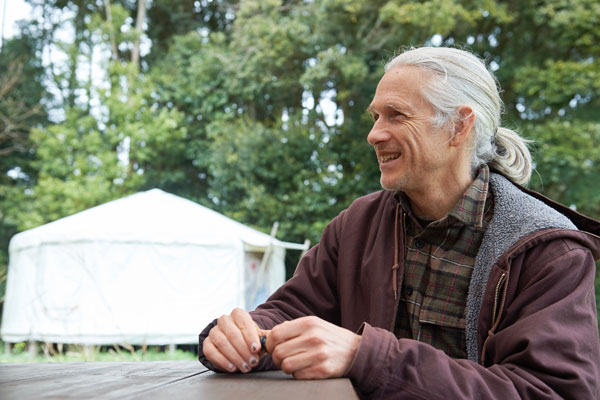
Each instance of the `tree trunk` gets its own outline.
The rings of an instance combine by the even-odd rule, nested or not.
[[[131,62],[139,68],[140,46],[140,39],[143,32],[143,24],[145,19],[146,13],[146,0],[138,0],[138,5],[136,21],[136,27],[135,27],[137,35],[132,51]]]
[[[118,59],[118,50],[115,38],[114,32],[114,28],[112,19],[112,15],[110,7],[110,0],[104,0],[105,7],[106,11],[106,15],[107,21],[109,25],[109,32],[111,44],[113,60],[117,61]]]

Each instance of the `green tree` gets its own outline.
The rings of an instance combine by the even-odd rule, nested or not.
[[[378,189],[378,171],[373,154],[365,139],[372,122],[365,112],[383,69],[384,60],[403,44],[423,43],[437,33],[448,35],[466,25],[473,27],[486,17],[481,13],[482,2],[441,6],[438,2],[414,2],[326,0],[314,2],[268,0],[241,2],[229,29],[215,34],[193,33],[173,38],[171,47],[163,61],[153,66],[159,85],[159,101],[164,105],[172,104],[186,114],[190,135],[189,153],[216,208],[267,231],[274,219],[283,221],[282,231],[297,240],[307,237],[317,240],[325,223],[358,196]],[[506,7],[489,7],[494,21],[508,21]],[[286,154],[285,172],[278,168],[280,154]],[[308,199],[293,208],[288,199]],[[305,135],[295,135],[291,128],[305,131]],[[289,221],[291,227],[288,231],[284,221]],[[260,157],[248,153],[260,151]],[[309,220],[310,224],[297,223]]]
[[[506,106],[505,125],[518,128],[526,137],[534,139],[535,174],[530,185],[557,200],[598,218],[600,214],[596,180],[599,172],[598,99],[598,30],[593,28],[600,20],[598,2],[583,0],[568,2],[559,0],[510,2],[488,1],[388,1],[324,0],[312,2],[271,0],[242,2],[225,34],[191,34],[174,38],[164,65],[155,65],[157,74],[172,77],[161,84],[161,102],[181,106],[194,128],[191,143],[193,162],[202,167],[215,208],[266,230],[275,218],[284,222],[283,231],[296,240],[306,237],[318,239],[319,229],[354,198],[379,188],[375,159],[365,140],[371,121],[364,111],[370,101],[386,60],[401,48],[413,45],[457,45],[466,47],[485,57],[500,81]],[[298,127],[305,135],[294,135],[289,126]],[[321,106],[327,102],[333,107],[326,113]],[[286,157],[285,168],[280,168],[282,154]],[[308,147],[314,149],[307,162]]]
[[[34,162],[38,176],[37,183],[26,192],[12,191],[11,198],[20,200],[10,215],[20,229],[27,229],[135,191],[145,186],[152,169],[169,170],[173,161],[171,155],[182,151],[186,130],[181,126],[182,114],[174,109],[159,108],[152,99],[153,84],[139,73],[137,63],[114,60],[105,62],[105,69],[111,85],[107,88],[91,85],[89,89],[97,94],[101,106],[94,115],[86,106],[66,106],[64,121],[39,129],[33,129],[31,138],[36,151]],[[112,16],[118,32],[125,22],[127,13],[121,6],[112,5]],[[112,29],[97,15],[90,23],[89,30],[102,33]],[[132,35],[117,35],[115,40],[134,42],[136,38]]]
[[[65,116],[50,127],[35,128],[32,135],[33,151],[18,155],[24,159],[35,156],[27,175],[34,178],[5,195],[13,219],[1,226],[31,226],[132,191],[157,186],[202,203],[267,232],[275,219],[281,222],[280,234],[288,240],[318,239],[324,225],[355,198],[379,188],[377,163],[365,139],[372,123],[366,111],[386,61],[403,48],[414,45],[464,46],[484,57],[499,79],[506,105],[504,124],[516,128],[533,140],[536,171],[530,185],[554,199],[599,218],[600,196],[595,177],[600,173],[599,52],[600,5],[594,0],[493,1],[395,0],[231,0],[155,0],[148,4],[146,32],[141,31],[140,1],[87,2],[80,0],[31,1],[46,14],[48,23],[27,28],[67,56],[67,61],[50,69],[47,85],[58,89],[59,99],[50,104]],[[106,88],[77,71],[93,62],[93,48],[113,56],[105,66]],[[72,16],[75,36],[61,44],[52,38],[63,11]],[[149,54],[141,52],[139,42],[151,43]],[[139,50],[139,62],[133,62],[136,45]]]
[[[190,32],[201,32],[205,35],[218,32],[230,32],[234,20],[239,0],[154,0],[148,12],[149,27],[147,33],[149,38],[152,42],[152,51],[148,57],[150,64],[158,62],[171,46],[175,37],[184,35]]]
[[[37,173],[32,164],[32,146],[29,135],[31,128],[44,126],[48,123],[46,110],[39,103],[49,98],[42,83],[44,72],[39,54],[39,41],[26,33],[5,41],[0,51],[0,299],[4,294],[8,257],[8,244],[10,239],[18,230],[18,225],[7,216],[8,212],[16,206],[16,199],[8,195],[13,192],[21,193],[36,180]]]

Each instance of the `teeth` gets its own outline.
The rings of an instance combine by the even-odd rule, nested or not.
[[[401,154],[399,153],[395,153],[393,154],[389,154],[381,155],[380,157],[380,161],[383,163],[399,158]]]

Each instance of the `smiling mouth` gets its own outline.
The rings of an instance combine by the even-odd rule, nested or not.
[[[387,154],[379,155],[378,157],[381,164],[389,162],[399,158],[401,155],[401,153],[390,153],[392,154]]]

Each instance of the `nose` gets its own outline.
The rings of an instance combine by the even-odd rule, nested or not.
[[[383,122],[383,118],[379,118],[379,119],[375,121],[367,137],[367,141],[371,146],[375,146],[377,144],[388,140],[390,135]]]

